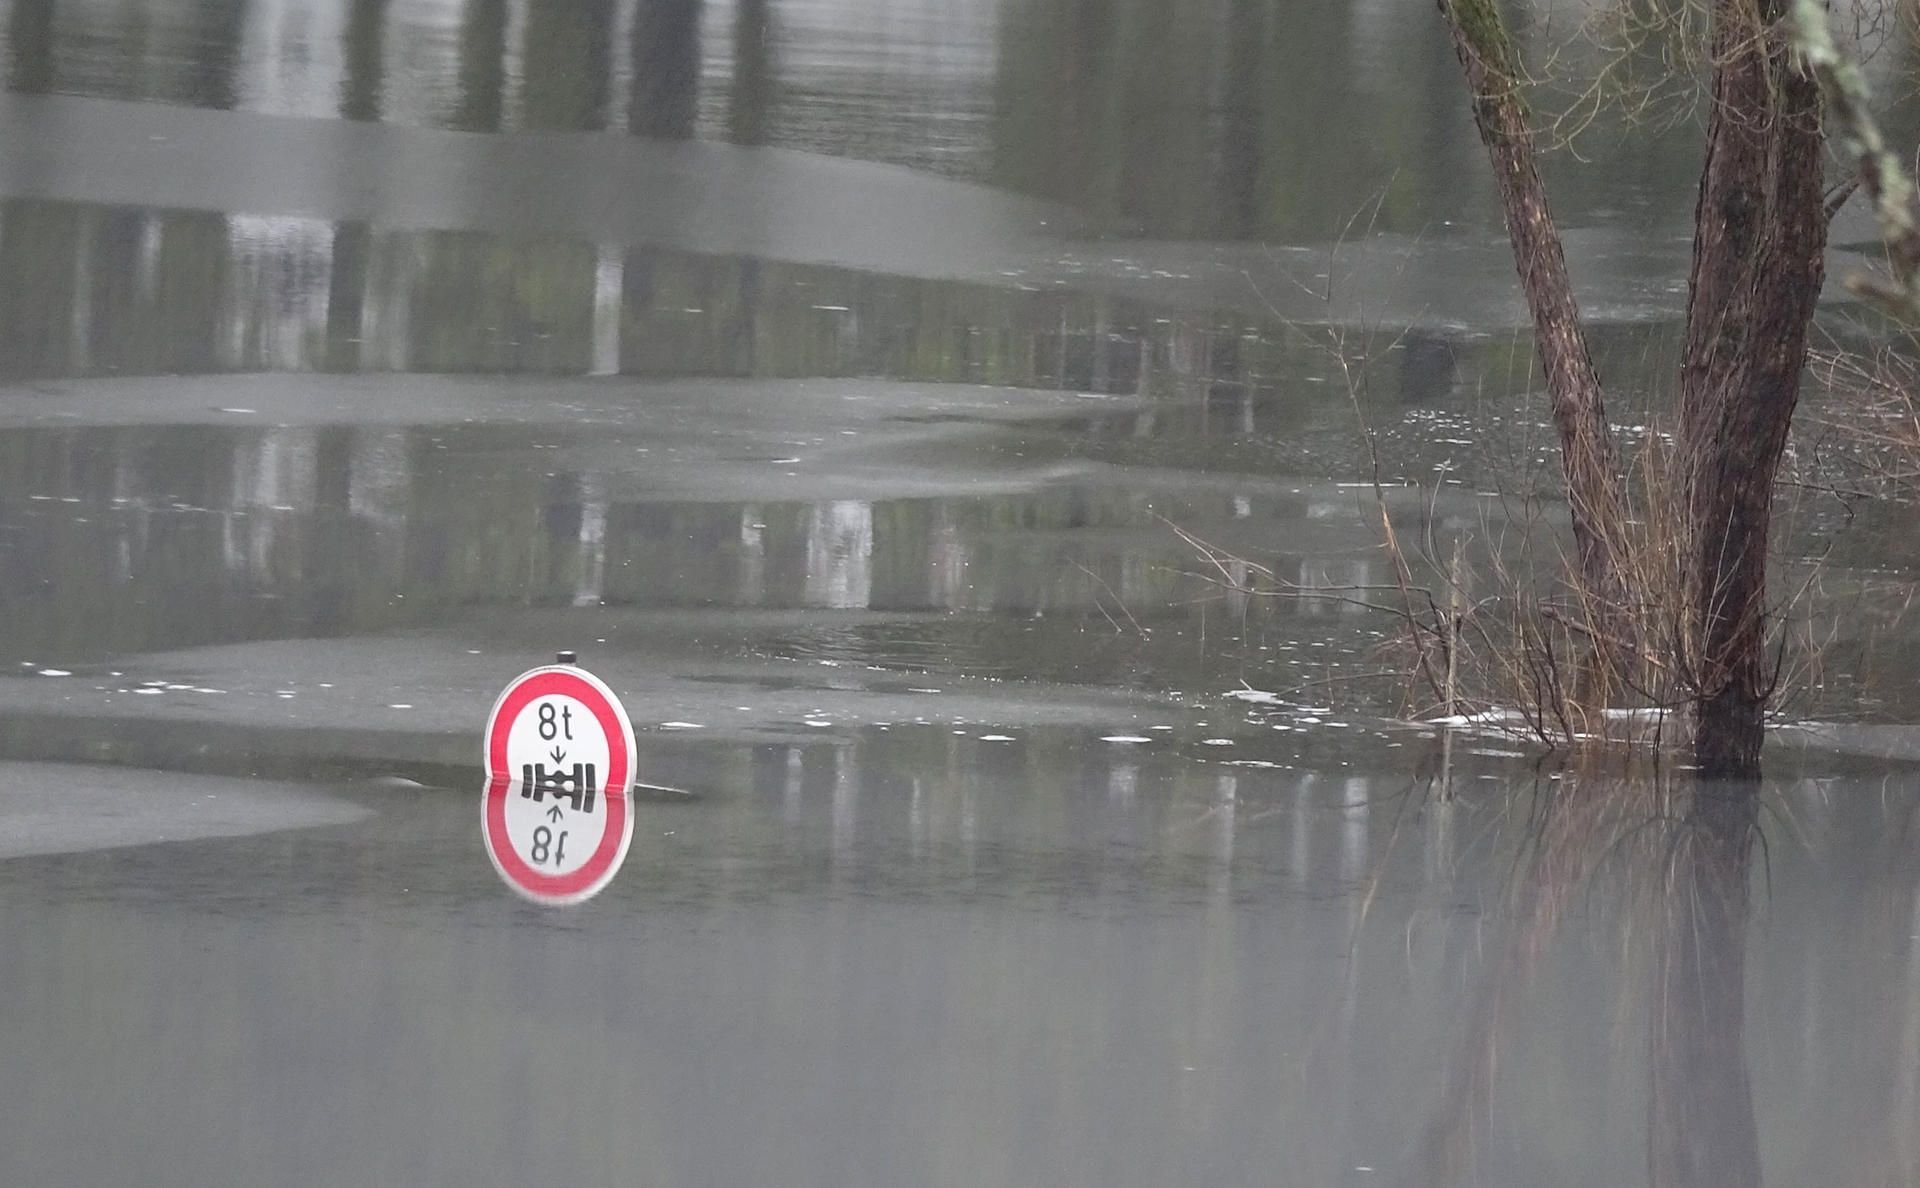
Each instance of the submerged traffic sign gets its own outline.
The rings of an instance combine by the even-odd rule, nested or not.
[[[612,689],[590,673],[567,663],[532,669],[511,682],[497,700],[486,724],[484,751],[487,782],[483,795],[482,834],[489,857],[502,879],[517,892],[536,902],[555,905],[579,903],[602,891],[624,861],[633,830],[630,791],[634,770],[635,741],[630,720]]]

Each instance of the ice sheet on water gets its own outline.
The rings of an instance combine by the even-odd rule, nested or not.
[[[1464,726],[1486,726],[1507,725],[1524,720],[1524,716],[1517,710],[1495,708],[1464,715],[1450,715],[1421,720],[1428,725],[1460,727]]]

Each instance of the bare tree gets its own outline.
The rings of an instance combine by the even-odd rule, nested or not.
[[[1709,85],[1704,164],[1696,207],[1678,413],[1680,478],[1685,508],[1681,592],[1670,660],[1686,672],[1693,702],[1695,761],[1707,777],[1756,778],[1771,680],[1766,647],[1766,567],[1773,481],[1799,394],[1810,324],[1822,284],[1826,228],[1820,91],[1804,60],[1790,50],[1786,0],[1701,0],[1709,21]],[[1602,607],[1618,608],[1627,582],[1621,567],[1621,476],[1558,235],[1537,170],[1522,68],[1498,0],[1437,0],[1465,73],[1479,130],[1491,158],[1559,432],[1584,594]]]
[[[1621,480],[1604,406],[1603,389],[1593,364],[1558,230],[1536,162],[1537,152],[1517,53],[1494,0],[1439,0],[1472,94],[1476,126],[1489,153],[1501,197],[1505,221],[1533,324],[1537,352],[1544,372],[1565,471],[1580,575],[1587,594],[1603,605],[1617,605],[1623,589],[1613,533],[1623,520]],[[1598,636],[1603,655],[1618,649],[1615,632],[1603,632]]]

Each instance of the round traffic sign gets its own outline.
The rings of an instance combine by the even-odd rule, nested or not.
[[[482,827],[486,850],[502,880],[523,896],[544,904],[578,904],[603,890],[624,861],[634,828],[629,791],[633,776],[635,743],[631,722],[613,690],[592,674],[569,664],[531,669],[511,682],[496,701],[486,725],[484,751],[487,785],[483,792]]]

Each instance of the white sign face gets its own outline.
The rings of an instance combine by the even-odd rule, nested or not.
[[[603,889],[625,859],[633,827],[629,790],[633,776],[634,739],[630,721],[613,690],[591,674],[568,664],[533,669],[514,680],[499,697],[486,727],[485,758],[488,781],[483,794],[483,835],[488,853],[501,877],[517,892],[541,904],[580,903]]]

